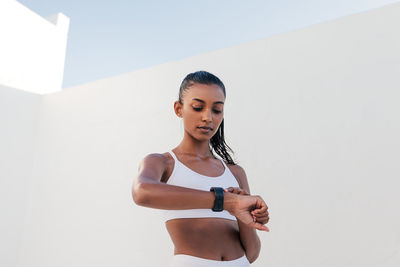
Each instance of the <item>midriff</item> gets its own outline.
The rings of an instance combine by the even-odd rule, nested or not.
[[[184,254],[213,260],[224,261],[235,260],[245,255],[245,251],[240,241],[239,229],[236,221],[223,218],[178,218],[176,219],[172,219],[166,222],[166,226],[175,248],[174,250],[174,254]]]

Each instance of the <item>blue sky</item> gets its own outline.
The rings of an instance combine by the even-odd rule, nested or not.
[[[70,24],[64,76],[63,89],[76,85],[176,60],[243,43],[265,38],[275,34],[289,31],[355,13],[397,2],[393,0],[286,0],[275,1],[265,0],[244,1],[228,0],[201,1],[181,0],[162,1],[146,0],[139,1],[131,0],[95,1],[89,0],[17,0],[44,18],[60,11],[70,18]]]

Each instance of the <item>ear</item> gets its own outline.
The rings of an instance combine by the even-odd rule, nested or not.
[[[174,109],[175,113],[178,117],[182,118],[182,115],[183,105],[178,102],[180,101],[175,101],[174,104]]]

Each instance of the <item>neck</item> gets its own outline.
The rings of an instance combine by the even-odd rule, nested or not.
[[[185,134],[184,138],[181,142],[176,148],[179,153],[182,153],[189,154],[197,156],[201,158],[212,157],[212,154],[209,147],[209,140],[200,141],[195,139],[192,137]]]

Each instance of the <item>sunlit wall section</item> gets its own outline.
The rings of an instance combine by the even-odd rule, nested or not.
[[[26,219],[28,212],[28,202],[33,175],[33,171],[35,162],[35,152],[39,151],[37,139],[39,129],[41,96],[40,95],[10,88],[0,85],[0,237],[0,266],[15,267],[17,263],[22,242]]]
[[[2,0],[0,3],[0,85],[16,88],[40,94],[55,92],[61,90],[64,69],[64,65],[69,24],[69,18],[60,13],[52,15],[46,19],[40,16],[15,0]]]

